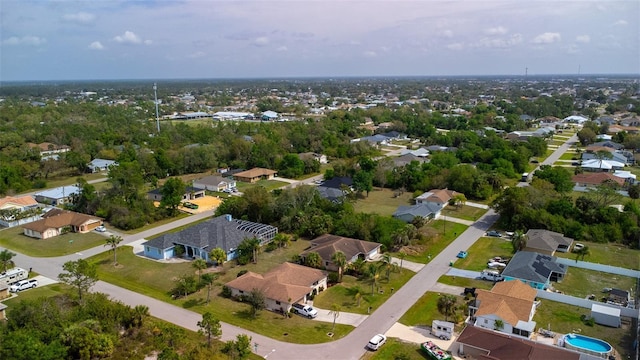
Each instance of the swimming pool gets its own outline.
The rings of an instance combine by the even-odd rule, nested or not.
[[[564,337],[564,341],[565,347],[571,349],[605,358],[611,353],[612,349],[611,345],[606,342],[605,341],[577,334],[566,334]]]

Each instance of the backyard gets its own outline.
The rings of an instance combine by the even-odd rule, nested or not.
[[[131,247],[125,246],[118,248],[118,266],[113,266],[113,253],[107,252],[94,256],[89,260],[98,264],[100,279],[154,298],[200,313],[208,311],[221,321],[245,328],[250,328],[256,332],[278,340],[297,343],[318,343],[331,341],[342,337],[351,331],[354,327],[338,324],[334,327],[333,338],[326,336],[332,329],[332,324],[309,320],[298,316],[285,318],[281,315],[264,310],[254,319],[250,314],[249,305],[219,296],[223,284],[235,278],[240,270],[245,270],[263,273],[275,266],[284,262],[307,247],[308,242],[301,240],[292,242],[290,248],[261,253],[257,264],[249,264],[245,266],[236,266],[234,262],[226,263],[222,269],[211,268],[207,271],[216,271],[219,275],[211,291],[211,303],[206,303],[207,292],[206,287],[184,298],[172,299],[170,293],[179,277],[185,275],[198,275],[190,262],[185,261],[169,263],[149,260],[134,255]]]
[[[72,232],[58,236],[46,239],[39,239],[33,238],[23,235],[23,229],[19,225],[18,227],[8,228],[0,230],[0,246],[22,253],[29,256],[40,257],[54,257],[72,254],[81,251],[98,246],[104,245],[107,237],[102,234],[95,232],[90,232],[84,234]]]
[[[574,267],[569,267],[565,276],[562,282],[552,284],[555,289],[572,296],[583,298],[592,294],[599,300],[606,295],[601,292],[605,288],[615,288],[629,291],[630,288],[635,288],[636,282],[635,278],[613,274]]]
[[[584,261],[602,264],[612,265],[629,269],[640,269],[640,250],[631,249],[619,244],[613,243],[599,243],[580,241],[579,242],[589,247],[589,254],[584,259]],[[576,259],[576,254],[568,252],[569,253],[562,253],[556,252],[557,257]]]
[[[392,216],[399,206],[404,205],[410,205],[413,198],[413,193],[409,192],[405,192],[397,196],[395,195],[397,191],[385,188],[374,188],[369,194],[368,196],[360,198],[354,203],[354,208],[356,212],[370,213],[374,213],[385,216]]]

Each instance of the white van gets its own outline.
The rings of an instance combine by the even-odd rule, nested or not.
[[[503,281],[504,277],[498,272],[499,271],[486,269],[481,272],[480,278],[484,280],[495,281],[493,282]]]

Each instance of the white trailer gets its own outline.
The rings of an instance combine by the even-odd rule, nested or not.
[[[29,274],[27,270],[20,268],[14,268],[1,273],[0,274],[0,284],[10,285],[17,282],[28,278]]]
[[[443,321],[437,320],[433,320],[432,325],[431,334],[443,340],[450,340],[452,337],[454,329],[454,324],[450,322]]]

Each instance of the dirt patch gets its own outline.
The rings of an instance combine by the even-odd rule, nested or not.
[[[409,246],[404,246],[398,251],[400,252],[409,255],[418,256],[425,252],[427,250],[427,246],[425,245],[407,245]]]

